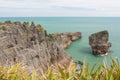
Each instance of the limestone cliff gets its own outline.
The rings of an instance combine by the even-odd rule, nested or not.
[[[63,40],[61,36],[61,34],[57,34],[60,36],[56,36],[56,34],[52,35],[49,34],[48,36],[47,32],[40,26],[42,25],[36,25],[33,23],[31,23],[31,25],[27,22],[22,23],[18,22],[15,22],[7,21],[3,23],[0,23],[0,65],[4,65],[2,66],[9,65],[11,66],[17,63],[22,62],[22,67],[27,66],[30,72],[33,69],[37,70],[40,74],[42,74],[47,70],[48,66],[56,66],[57,64],[61,64],[62,66],[69,65],[70,61],[71,61],[71,57],[64,51],[63,44]],[[76,38],[72,39],[75,40],[75,39]],[[79,37],[80,39],[80,36]]]
[[[59,41],[61,41],[60,44],[65,48],[66,48],[74,41],[82,37],[82,33],[80,32],[68,32],[64,33],[55,33],[51,35],[56,38],[56,36],[58,40],[57,40],[59,44]]]

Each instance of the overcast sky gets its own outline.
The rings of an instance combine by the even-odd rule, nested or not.
[[[120,18],[120,0],[0,0],[0,16],[5,16],[3,17],[10,16],[19,16],[17,17],[22,16],[40,16],[40,17],[44,16],[48,17],[46,16],[84,16],[82,17],[89,16],[112,16],[110,17],[115,16],[119,16]]]

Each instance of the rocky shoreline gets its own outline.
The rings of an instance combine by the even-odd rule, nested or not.
[[[58,64],[64,67],[65,66],[70,64],[72,60],[70,55],[67,54],[64,49],[68,47],[72,42],[80,38],[81,38],[81,32],[79,32],[71,33],[73,32],[61,33],[47,34],[47,31],[43,29],[44,28],[40,25],[36,25],[32,22],[30,25],[28,22],[20,23],[22,22],[17,22],[5,21],[7,22],[0,23],[0,65],[5,66],[11,66],[17,63],[22,62],[22,67],[28,66],[28,72],[32,72],[30,71],[34,69],[41,75],[48,69],[48,66],[54,66],[54,68],[57,67]]]
[[[63,33],[55,33],[51,35],[54,37],[58,37],[56,38],[61,39],[61,45],[64,47],[62,48],[66,48],[71,45],[72,42],[76,40],[81,38],[82,37],[82,33],[80,32],[67,32]]]

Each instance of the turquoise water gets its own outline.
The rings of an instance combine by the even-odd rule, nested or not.
[[[13,17],[8,18],[3,17],[5,18],[0,18],[0,21],[12,20],[13,21],[22,21],[20,22],[26,21],[30,22],[33,21],[38,24],[40,24],[46,29],[48,33],[61,32],[75,32],[77,31],[82,32],[82,39],[76,41],[70,46],[66,49],[66,52],[71,55],[74,61],[76,61],[81,60],[81,61],[85,59],[87,63],[91,64],[98,63],[102,62],[104,58],[108,58],[106,59],[109,60],[109,56],[117,57],[120,61],[120,18],[114,17],[77,17],[79,18],[75,17],[16,17],[18,18]],[[95,32],[101,31],[102,30],[108,30],[110,35],[110,42],[112,43],[112,47],[110,49],[110,53],[106,56],[96,56],[92,55],[91,49],[89,45],[88,39],[89,35]]]

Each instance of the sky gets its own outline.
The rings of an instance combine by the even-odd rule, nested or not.
[[[82,17],[94,17],[92,16],[99,17],[120,17],[120,0],[0,0],[0,16],[3,17],[32,17],[30,16],[37,17],[35,16],[44,17],[60,16],[69,16],[73,17],[77,16]]]

